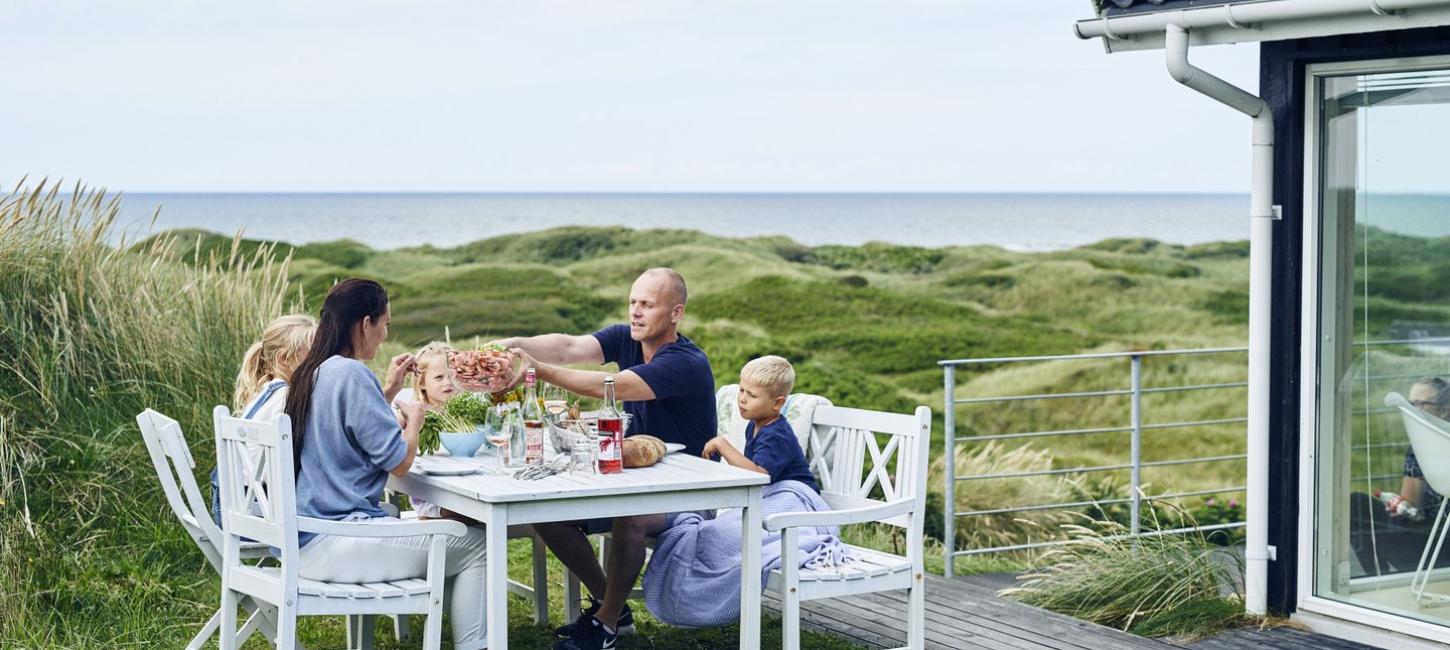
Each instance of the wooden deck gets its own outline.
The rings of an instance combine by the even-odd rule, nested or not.
[[[1268,629],[1241,629],[1233,630],[1202,640],[1181,646],[1193,650],[1243,650],[1251,648],[1270,648],[1284,650],[1376,650],[1370,646],[1287,627],[1279,627]]]
[[[1139,637],[997,597],[993,589],[966,582],[927,575],[927,648],[933,650],[1174,650],[1174,645]],[[834,635],[870,648],[892,648],[905,646],[905,591],[805,602],[802,607],[802,627]],[[769,606],[778,608],[778,603],[768,600]]]
[[[954,580],[927,575],[927,648],[931,650],[1132,650],[1242,650],[1264,648],[1283,650],[1373,650],[1366,646],[1290,628],[1233,630],[1207,639],[1179,645],[1141,637],[998,597],[996,590],[1011,583],[1011,576],[977,576]],[[831,635],[874,649],[905,646],[905,592],[885,593],[809,602],[802,605],[802,627]],[[778,610],[778,602],[766,597],[767,606]]]

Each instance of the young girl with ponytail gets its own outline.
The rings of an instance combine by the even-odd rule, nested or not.
[[[288,391],[288,379],[295,368],[308,353],[317,325],[314,319],[306,315],[292,314],[273,319],[263,331],[261,340],[256,342],[245,352],[237,379],[233,402],[234,411],[244,418],[270,421],[283,411]],[[220,509],[217,473],[212,471],[212,513],[214,519],[220,527]],[[260,451],[252,459],[254,464],[260,461]]]

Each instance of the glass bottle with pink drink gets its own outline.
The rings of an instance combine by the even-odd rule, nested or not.
[[[614,377],[608,375],[604,381],[604,402],[597,419],[598,425],[600,451],[598,461],[598,469],[600,474],[614,474],[622,472],[622,447],[626,417],[619,409],[615,397]]]

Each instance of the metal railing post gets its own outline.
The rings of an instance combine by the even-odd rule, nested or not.
[[[944,495],[944,576],[949,579],[954,576],[955,550],[955,459],[956,453],[955,430],[955,365],[945,365],[944,370],[944,429],[945,449],[944,460],[945,472]]]
[[[1141,481],[1141,441],[1142,425],[1141,406],[1142,384],[1141,372],[1142,368],[1142,356],[1134,354],[1130,357],[1131,367],[1131,462],[1130,492],[1131,514],[1131,534],[1136,536],[1140,533]]]

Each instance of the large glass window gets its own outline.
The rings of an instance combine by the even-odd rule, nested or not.
[[[1441,624],[1450,624],[1450,541],[1437,556],[1431,534],[1438,527],[1449,527],[1439,494],[1450,492],[1450,380],[1450,69],[1311,77],[1317,85],[1319,262],[1319,393],[1315,460],[1314,595]],[[1406,408],[1395,405],[1393,395],[1404,397]]]

